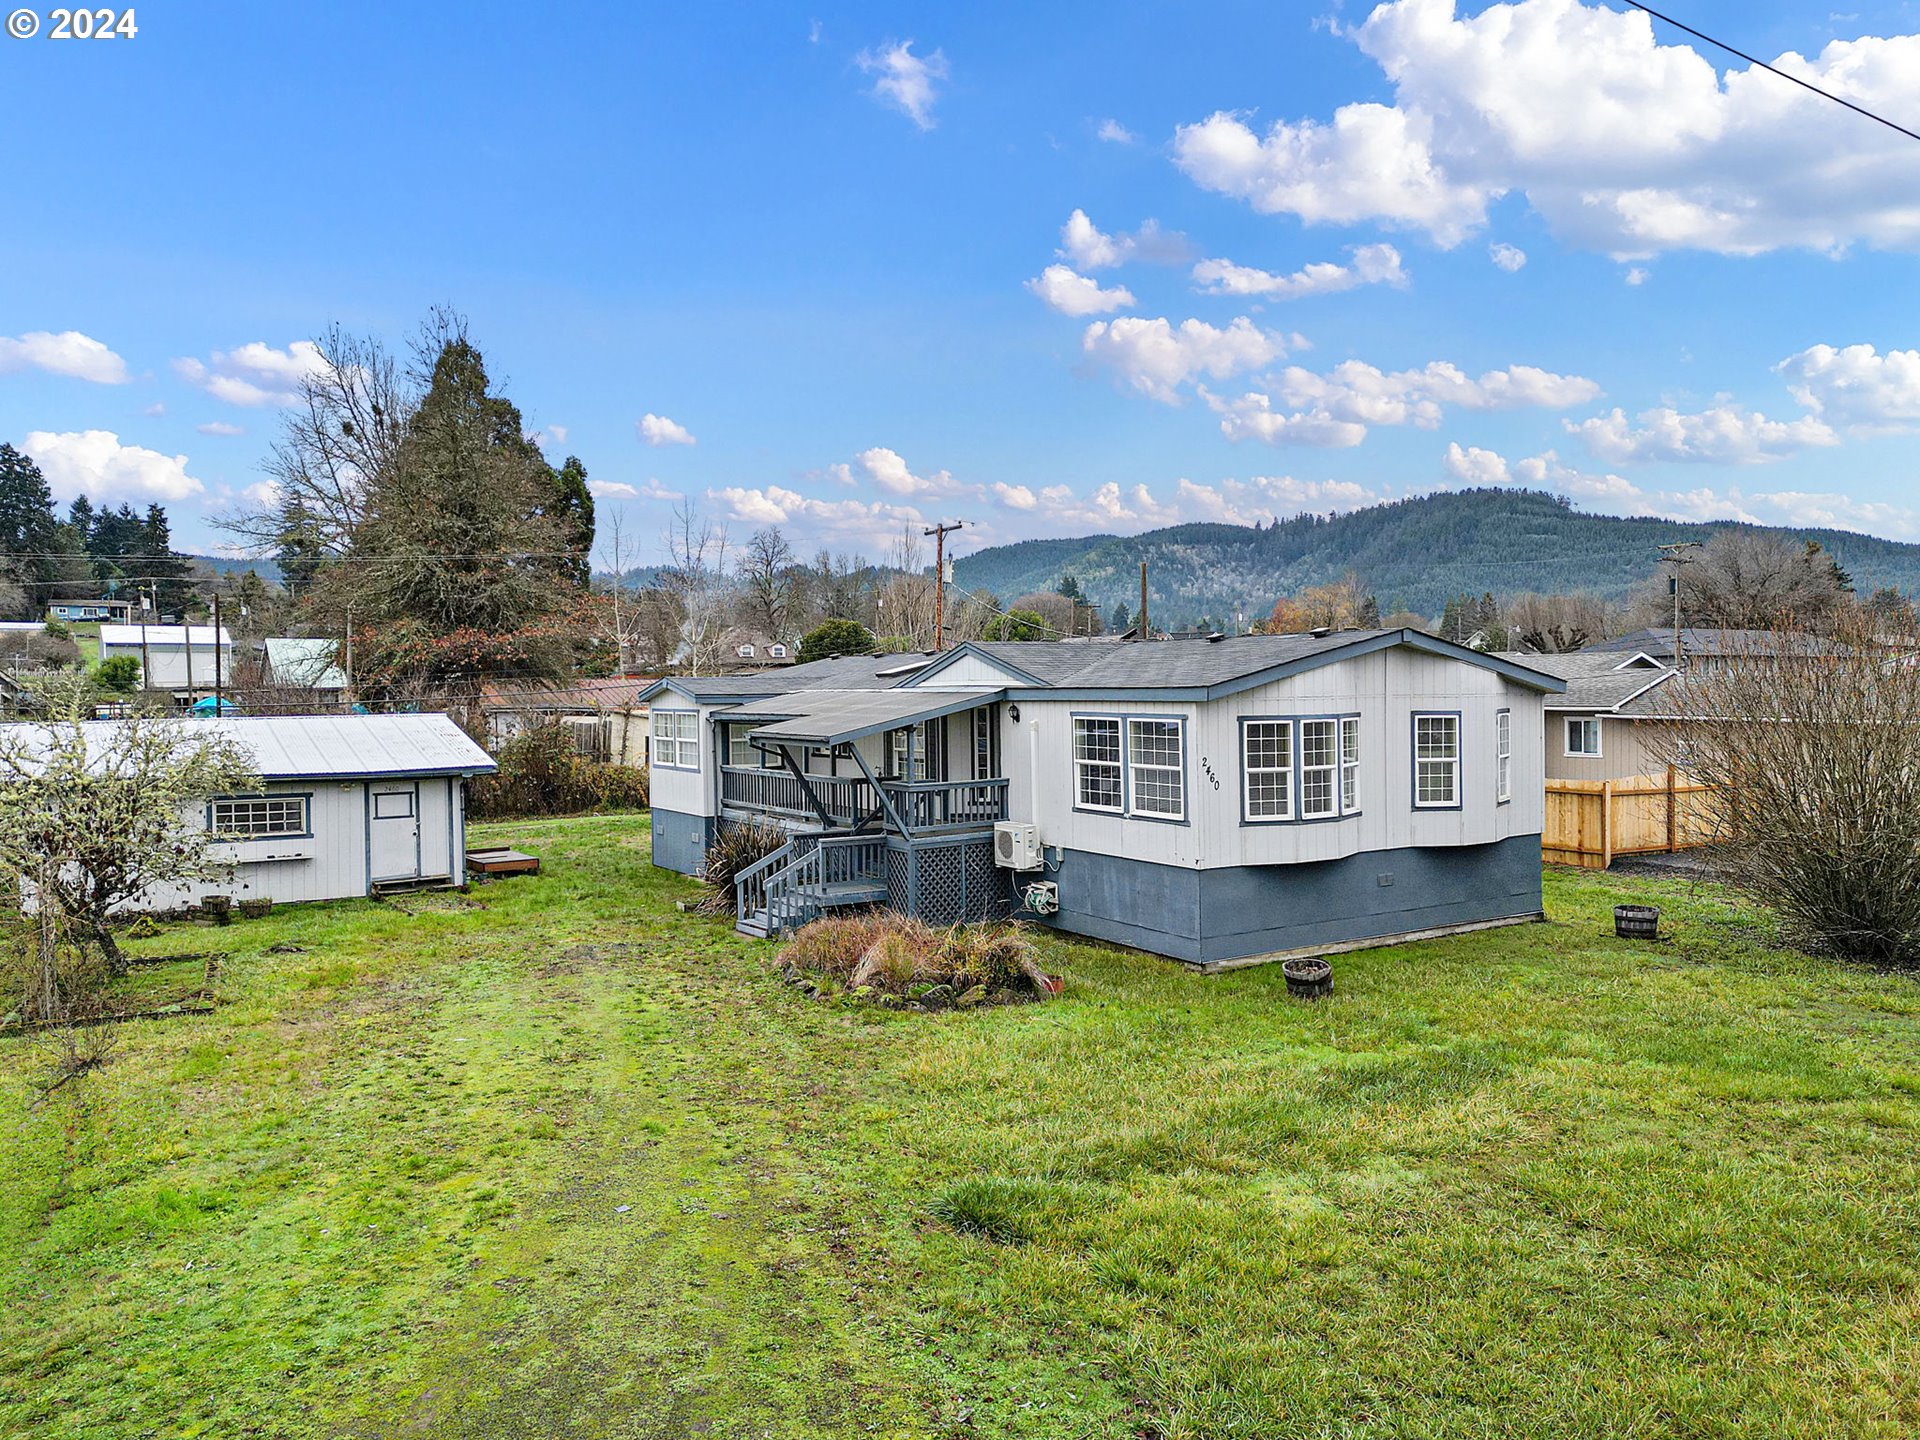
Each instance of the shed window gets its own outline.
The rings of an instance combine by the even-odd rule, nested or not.
[[[1245,818],[1251,820],[1292,819],[1292,738],[1293,722],[1289,720],[1259,720],[1247,722],[1243,730],[1243,770],[1245,778]]]
[[[1566,718],[1566,742],[1565,751],[1568,756],[1596,758],[1602,756],[1601,731],[1601,721],[1597,716]]]
[[[1121,723],[1118,718],[1096,717],[1075,717],[1074,724],[1075,803],[1082,808],[1119,813],[1124,808],[1121,758]]]
[[[1130,813],[1180,819],[1185,813],[1184,780],[1183,727],[1178,719],[1128,719],[1128,758],[1131,782]]]
[[[309,831],[309,798],[305,796],[275,796],[271,797],[219,799],[210,802],[210,828],[215,834],[232,839],[265,838],[279,836],[306,835]]]
[[[700,765],[697,712],[654,710],[651,716],[652,758],[655,765],[673,768],[697,769]]]
[[[1495,714],[1495,759],[1496,803],[1506,803],[1512,800],[1512,745],[1511,710],[1501,709]]]
[[[1415,808],[1445,808],[1458,806],[1460,802],[1459,775],[1459,716],[1451,714],[1416,714],[1414,718]]]

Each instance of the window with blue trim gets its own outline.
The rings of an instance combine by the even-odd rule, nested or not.
[[[1416,808],[1452,808],[1460,804],[1459,763],[1460,720],[1456,714],[1415,714],[1414,719],[1414,760],[1415,774],[1414,801]]]
[[[274,796],[270,797],[217,799],[211,802],[209,816],[210,830],[226,839],[246,839],[308,834],[309,828],[309,799],[305,796]]]
[[[1504,804],[1511,801],[1513,792],[1512,779],[1512,745],[1511,710],[1501,709],[1495,714],[1495,747],[1496,803]]]
[[[1119,813],[1124,809],[1121,726],[1120,719],[1111,717],[1075,717],[1073,722],[1075,785],[1075,802],[1080,808]]]
[[[1244,818],[1248,820],[1289,820],[1293,818],[1293,721],[1284,719],[1276,720],[1261,719],[1247,721],[1243,728]]]
[[[1318,717],[1258,717],[1241,722],[1243,820],[1250,823],[1324,820],[1359,814],[1359,784],[1361,757],[1359,716],[1322,716]]]
[[[1179,720],[1130,718],[1127,723],[1130,790],[1129,813],[1169,819],[1185,818],[1183,727]]]
[[[699,762],[698,714],[692,711],[656,710],[651,713],[652,761],[653,765],[673,768],[698,769]]]

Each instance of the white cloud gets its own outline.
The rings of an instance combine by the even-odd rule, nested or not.
[[[143,408],[143,415],[152,418],[157,418],[166,414],[166,406],[164,402],[157,401]]]
[[[1832,252],[1856,242],[1889,249],[1920,249],[1920,206],[1912,203],[1912,142],[1753,66],[1725,70],[1686,44],[1660,44],[1649,16],[1570,0],[1519,0],[1459,16],[1454,0],[1390,0],[1345,33],[1378,65],[1393,87],[1393,104],[1345,104],[1328,120],[1279,121],[1259,135],[1239,116],[1222,112],[1176,131],[1175,161],[1199,185],[1311,223],[1376,223],[1422,231],[1446,247],[1483,225],[1490,201],[1520,191],[1562,241],[1626,258],[1679,248],[1745,255],[1789,246]],[[1899,114],[1920,89],[1920,35],[1834,40],[1811,58],[1788,52],[1773,62],[1781,69],[1881,113]]]
[[[1184,264],[1192,252],[1184,234],[1162,230],[1154,219],[1148,219],[1133,233],[1108,234],[1098,229],[1084,210],[1076,208],[1062,228],[1058,255],[1082,271],[1110,268],[1134,260],[1151,263]]]
[[[1499,453],[1478,447],[1463,447],[1456,442],[1450,442],[1443,461],[1448,474],[1464,484],[1483,487],[1508,485],[1512,478],[1506,460]]]
[[[1282,275],[1220,259],[1203,260],[1193,268],[1192,279],[1211,294],[1291,299],[1342,292],[1365,284],[1385,284],[1402,288],[1409,282],[1399,252],[1389,244],[1370,244],[1352,248],[1348,265],[1316,261],[1289,275]]]
[[[1140,137],[1115,119],[1109,118],[1101,122],[1097,131],[1097,138],[1106,142],[1128,145],[1137,144]]]
[[[1644,411],[1637,417],[1637,428],[1619,408],[1581,422],[1564,422],[1568,433],[1580,436],[1595,455],[1613,463],[1641,463],[1653,461],[1753,464],[1784,459],[1805,449],[1837,445],[1839,436],[1823,421],[1811,416],[1783,422],[1724,403],[1696,414],[1683,414],[1668,406]]]
[[[1010,485],[1003,482],[995,482],[989,489],[999,503],[1010,509],[1025,511],[1032,511],[1038,502],[1034,493],[1029,487],[1022,485]]]
[[[177,502],[205,493],[205,484],[187,473],[187,456],[168,456],[139,446],[123,445],[114,431],[90,430],[82,432],[28,432],[21,446],[40,465],[55,499],[66,502],[84,493],[93,502]]]
[[[1025,281],[1025,287],[1058,313],[1078,318],[1131,307],[1136,303],[1132,292],[1122,286],[1103,288],[1093,279],[1080,275],[1064,264],[1046,266],[1040,276]]]
[[[1920,424],[1920,350],[1891,350],[1883,354],[1867,343],[1838,348],[1821,343],[1789,357],[1776,366],[1796,401],[1829,422],[1866,431],[1906,429]]]
[[[641,498],[641,491],[630,483],[588,479],[587,488],[594,497],[604,499],[628,500]]]
[[[122,384],[130,378],[124,360],[103,343],[77,331],[55,333],[36,331],[13,337],[0,336],[0,374],[32,369],[103,384]]]
[[[927,523],[926,517],[914,507],[882,501],[820,499],[785,487],[772,485],[764,487],[729,487],[707,492],[710,499],[720,504],[727,519],[756,526],[791,526],[818,538],[859,545],[882,546],[899,535],[903,527],[921,527]]]
[[[326,363],[314,341],[294,341],[282,350],[255,340],[227,352],[214,352],[207,362],[191,357],[176,358],[171,365],[177,375],[223,402],[242,407],[288,406],[299,402],[302,381],[323,369]]]
[[[875,98],[905,114],[923,131],[934,128],[933,110],[938,82],[948,77],[948,66],[943,52],[937,49],[924,57],[914,55],[911,48],[915,42],[910,39],[863,51],[855,57],[855,62],[863,71],[878,76],[871,92]]]
[[[281,497],[281,488],[277,482],[266,480],[252,483],[244,487],[240,492],[243,497],[255,511],[268,511],[277,508]]]
[[[222,437],[232,437],[241,436],[246,433],[244,427],[226,422],[216,421],[199,424],[195,427],[198,433],[209,436]]]
[[[1627,269],[1624,276],[1624,281],[1628,286],[1637,287],[1644,284],[1650,277],[1650,271],[1643,266],[1632,266]]]
[[[1495,242],[1489,246],[1489,257],[1497,267],[1509,273],[1515,273],[1526,265],[1528,257],[1524,251],[1506,242]]]
[[[544,449],[550,446],[560,447],[566,444],[569,428],[562,425],[549,424],[532,432],[526,437],[530,442]]]
[[[685,427],[666,417],[648,412],[636,424],[636,431],[640,439],[649,446],[686,445],[696,445],[696,439]]]
[[[1166,403],[1179,403],[1179,386],[1202,375],[1218,380],[1266,364],[1286,353],[1282,338],[1258,328],[1246,317],[1238,317],[1222,328],[1190,317],[1176,328],[1165,318],[1122,317],[1109,322],[1092,322],[1083,334],[1083,351],[1092,362],[1109,367],[1134,390]]]
[[[1345,361],[1324,374],[1289,365],[1268,382],[1270,393],[1252,392],[1230,402],[1206,397],[1222,416],[1221,431],[1230,440],[1257,439],[1270,443],[1345,448],[1361,444],[1370,425],[1438,427],[1448,406],[1477,411],[1495,411],[1522,408],[1563,408],[1595,399],[1600,389],[1593,381],[1520,364],[1486,372],[1475,379],[1448,362],[1433,362],[1420,369],[1388,372],[1361,361]]]
[[[913,473],[902,456],[890,448],[872,447],[856,455],[852,464],[840,463],[829,467],[827,473],[844,485],[872,484],[892,495],[907,497],[944,497],[979,494],[979,487],[963,485],[944,469],[923,476]]]

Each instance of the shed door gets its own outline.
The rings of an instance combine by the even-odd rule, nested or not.
[[[370,861],[371,880],[378,882],[417,878],[420,874],[420,824],[417,786],[372,786],[369,799]]]

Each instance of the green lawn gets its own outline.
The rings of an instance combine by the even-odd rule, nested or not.
[[[126,1025],[115,1063],[29,1111],[30,1044],[0,1041],[0,1431],[45,1436],[1579,1436],[1908,1436],[1920,1429],[1916,1295],[1920,1253],[1920,984],[1766,948],[1764,924],[1710,890],[1557,872],[1548,880],[1551,923],[1338,957],[1333,1000],[1295,1005],[1272,967],[1209,978],[1094,945],[1048,943],[1067,993],[1049,1005],[917,1017],[807,1000],[776,980],[765,947],[672,906],[695,887],[649,868],[644,816],[492,827],[546,858],[546,875],[398,908],[353,901],[139,942],[144,953],[222,950],[217,1014]],[[1606,909],[1627,893],[1664,904],[1678,939],[1654,948],[1613,941]],[[141,969],[140,989],[159,998],[198,983],[199,961]]]

